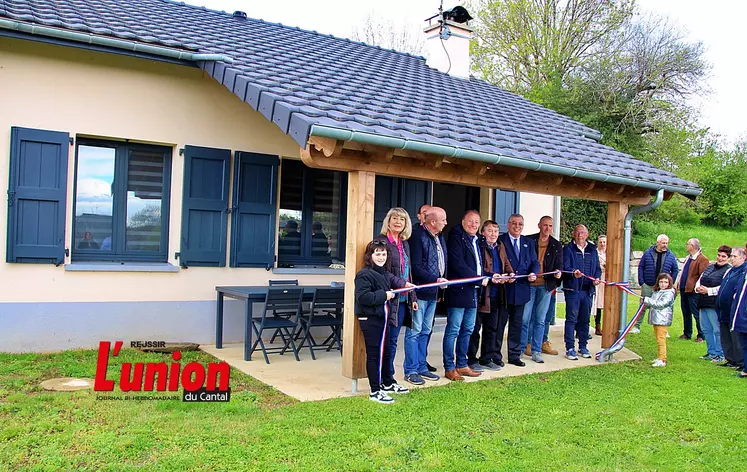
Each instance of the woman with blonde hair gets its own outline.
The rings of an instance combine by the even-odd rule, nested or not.
[[[408,213],[404,208],[396,207],[390,209],[384,218],[381,230],[381,234],[377,239],[386,241],[391,259],[391,271],[395,276],[403,279],[407,282],[412,282],[410,249],[408,240],[412,232],[412,224]],[[394,324],[388,332],[390,355],[390,364],[392,375],[394,374],[394,362],[400,331],[403,325],[412,328],[412,317],[413,311],[417,310],[417,299],[414,290],[406,293],[397,295],[392,303],[392,311]]]

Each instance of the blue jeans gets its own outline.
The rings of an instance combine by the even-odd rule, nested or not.
[[[707,355],[723,357],[724,354],[722,349],[720,335],[720,326],[717,313],[716,314],[715,308],[700,308],[699,312],[700,322],[701,326],[707,346]]]
[[[447,315],[447,322],[444,334],[443,343],[443,356],[445,371],[467,367],[467,355],[470,337],[473,331],[477,312],[477,293],[475,293],[475,308],[448,308]]]
[[[550,300],[545,321],[543,340],[543,342],[549,341],[549,331],[551,325],[555,324],[556,306],[556,295],[557,294],[553,293]]]
[[[541,347],[545,330],[545,325],[549,306],[551,298],[551,292],[546,289],[545,285],[530,286],[530,299],[524,308],[522,326],[522,347],[531,344],[531,353],[537,353],[541,352]]]
[[[583,349],[587,347],[589,329],[589,325],[593,296],[593,291],[578,290],[573,292],[569,291],[565,293],[566,303],[566,317],[564,334],[564,338],[566,350],[573,349],[575,345],[574,333],[578,333],[579,348]]]
[[[399,307],[397,321],[397,327],[388,325],[388,333],[390,352],[390,357],[391,375],[394,376],[395,369],[394,368],[394,360],[397,349],[398,339],[404,319],[406,306],[408,302],[399,302]]]
[[[437,304],[437,300],[418,300],[418,310],[413,313],[412,328],[406,328],[404,349],[405,353],[404,370],[406,376],[411,374],[428,372],[426,359],[427,355],[427,348]]]

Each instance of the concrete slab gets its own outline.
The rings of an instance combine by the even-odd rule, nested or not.
[[[210,354],[243,372],[301,401],[311,401],[356,395],[352,390],[353,381],[341,375],[342,366],[342,358],[339,351],[328,352],[322,351],[315,352],[317,359],[312,360],[308,349],[300,352],[300,362],[296,361],[292,352],[283,355],[269,354],[271,364],[266,364],[260,350],[253,354],[253,360],[248,362],[243,360],[243,342],[234,344],[224,344],[224,348],[216,349],[214,345],[201,345],[200,349]],[[579,358],[579,361],[570,361],[563,356],[563,319],[558,319],[557,324],[550,329],[550,343],[561,353],[556,356],[544,355],[545,364],[538,364],[526,357],[522,358],[527,364],[524,368],[507,364],[502,370],[496,372],[486,371],[478,378],[467,378],[465,382],[474,382],[497,378],[600,365],[596,360]],[[445,318],[438,318],[430,344],[428,362],[439,369],[437,374],[443,377],[442,344]],[[445,385],[451,382],[444,378],[435,382],[428,382],[422,386],[414,386],[404,381],[402,366],[404,358],[404,330],[402,330],[395,362],[395,377],[398,382],[410,388],[426,388]],[[615,355],[615,362],[641,359],[638,355],[626,348]],[[589,342],[589,350],[593,354],[601,350],[601,336],[595,336]],[[358,394],[368,393],[369,389],[367,379],[360,379],[358,383]],[[504,341],[504,363],[507,358]]]

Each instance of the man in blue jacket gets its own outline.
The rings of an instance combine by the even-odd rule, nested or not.
[[[439,207],[429,207],[423,218],[423,223],[414,227],[409,241],[413,283],[420,285],[438,282],[447,282],[446,273],[448,265],[447,247],[442,232],[447,223],[445,211]],[[429,371],[427,361],[427,349],[436,308],[439,287],[417,290],[418,310],[413,314],[412,327],[405,330],[405,358],[404,362],[405,380],[416,385],[423,385],[424,380],[439,381],[439,376]]]
[[[443,356],[446,378],[453,381],[464,380],[463,375],[474,377],[482,375],[468,367],[467,352],[471,335],[475,325],[479,287],[487,285],[489,279],[485,278],[482,282],[451,285],[446,291],[447,321],[443,341]],[[480,214],[472,209],[465,214],[460,225],[455,226],[450,232],[447,244],[448,252],[448,274],[451,279],[473,278],[477,276],[492,277],[497,274],[484,272],[481,252],[478,246],[477,232],[480,225]]]
[[[519,214],[512,214],[508,222],[508,232],[499,236],[500,242],[505,246],[507,255],[516,275],[528,275],[528,277],[517,278],[515,283],[506,284],[506,302],[499,316],[497,336],[498,342],[498,352],[501,352],[503,333],[508,322],[508,363],[522,367],[526,364],[521,360],[521,354],[523,350],[522,339],[522,326],[524,307],[530,299],[530,286],[537,278],[535,274],[540,273],[540,265],[538,261],[534,241],[526,236],[521,235],[524,225],[524,217]]]
[[[574,229],[572,241],[563,248],[563,265],[565,273],[563,277],[563,287],[566,303],[566,316],[564,336],[566,351],[566,357],[571,360],[578,360],[579,353],[583,358],[592,358],[587,348],[589,325],[593,297],[595,292],[595,286],[600,283],[601,271],[598,255],[595,245],[587,241],[589,234],[588,229],[583,225],[577,225]],[[574,333],[578,333],[579,345],[578,354],[575,349]]]
[[[653,292],[653,288],[660,273],[667,273],[672,276],[672,280],[676,280],[679,272],[678,263],[676,257],[668,248],[669,239],[666,234],[660,234],[657,238],[656,243],[644,252],[638,267],[638,282],[641,288],[641,297],[651,297]],[[630,333],[639,333],[643,321],[646,315],[646,308],[637,321]]]
[[[744,278],[747,257],[744,248],[740,247],[732,248],[731,260],[732,268],[727,271],[722,280],[716,299],[716,309],[719,321],[721,335],[720,340],[726,361],[718,365],[726,367],[744,368],[742,353],[742,346],[737,333],[731,331],[731,325],[733,313],[732,309],[734,298],[740,289]]]

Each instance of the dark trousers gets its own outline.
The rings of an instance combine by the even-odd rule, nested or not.
[[[364,336],[366,353],[366,368],[371,391],[373,393],[380,390],[379,376],[379,372],[381,345],[384,341],[383,356],[381,360],[381,383],[385,385],[392,385],[394,381],[391,370],[390,351],[389,347],[388,330],[384,319],[377,317],[369,317],[366,319],[360,319],[360,325]]]
[[[747,333],[742,333],[737,333],[739,341],[742,345],[742,353],[743,363],[742,372],[747,374],[747,360]]]
[[[579,348],[583,349],[587,347],[589,328],[589,324],[593,299],[592,292],[585,290],[573,291],[567,291],[565,295],[566,301],[566,317],[564,329],[564,338],[566,350],[573,349],[575,345],[574,334],[578,333]]]
[[[681,293],[681,307],[683,315],[683,326],[684,324],[683,334],[689,339],[691,339],[693,330],[692,323],[692,319],[694,316],[696,323],[697,337],[704,339],[704,336],[701,328],[699,316],[699,310],[696,304],[696,294],[692,293]]]
[[[490,303],[491,311],[488,313],[478,311],[473,332],[470,338],[468,350],[468,366],[478,362],[477,353],[480,347],[480,355],[479,362],[482,364],[487,364],[491,361],[500,360],[496,350],[496,342],[498,323],[499,301],[498,297],[490,297]],[[480,345],[480,339],[482,339],[482,343]],[[482,327],[482,336],[480,331]]]
[[[597,308],[596,310],[595,319],[595,326],[597,325],[601,325],[602,314],[602,310],[601,308]]]
[[[743,347],[739,339],[738,333],[730,331],[730,325],[725,323],[720,323],[720,329],[721,335],[720,337],[725,359],[731,363],[739,366],[744,367],[742,355],[742,351]]]
[[[508,345],[508,360],[511,361],[520,359],[521,354],[524,350],[521,344],[521,334],[523,322],[523,318],[524,304],[518,305],[512,305],[510,304],[506,307],[501,307],[499,311],[498,326],[496,336],[496,352],[498,361],[502,361],[502,352],[503,336],[508,323],[508,335],[507,339]]]

